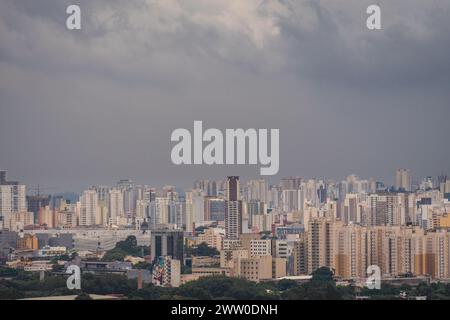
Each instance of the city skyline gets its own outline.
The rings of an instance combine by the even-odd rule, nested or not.
[[[419,190],[421,184],[428,180],[433,183],[435,188],[438,188],[439,179],[449,177],[450,175],[445,172],[441,172],[437,176],[430,175],[426,175],[422,177],[415,176],[410,169],[397,168],[393,173],[390,179],[391,183],[385,181],[374,176],[367,177],[352,173],[337,179],[321,176],[311,177],[309,176],[293,175],[269,177],[256,175],[252,176],[239,176],[241,180],[246,182],[260,180],[264,180],[268,186],[275,186],[279,185],[283,179],[298,178],[304,181],[311,180],[315,180],[327,182],[339,183],[343,182],[350,177],[356,177],[359,179],[381,183],[386,190],[397,190],[400,186],[406,191],[411,191],[411,189],[406,188],[401,178],[399,179],[399,171],[403,171],[408,173],[407,179],[410,188],[415,187]],[[144,186],[161,190],[166,186],[173,186],[176,190],[186,191],[192,189],[197,182],[202,181],[220,181],[224,182],[226,180],[224,176],[220,176],[216,178],[212,177],[200,177],[190,181],[187,185],[183,185],[166,181],[166,183],[158,184],[144,181],[142,178],[136,179],[122,177],[117,179],[110,179],[108,183],[99,182],[83,185],[78,189],[66,190],[68,189],[60,189],[43,185],[38,183],[29,185],[25,181],[15,178],[11,180],[8,170],[0,170],[1,175],[0,181],[11,181],[18,184],[27,186],[27,195],[46,195],[72,193],[79,195],[85,190],[97,186],[106,186],[111,187],[116,186],[125,181],[137,186]]]
[[[414,183],[410,169],[400,168],[395,171],[396,184],[391,187],[374,178],[364,179],[352,174],[339,181],[294,176],[286,177],[273,184],[265,179],[240,180],[240,176],[231,176],[218,180],[201,179],[194,181],[190,188],[184,189],[171,185],[158,186],[137,184],[128,179],[121,180],[113,185],[94,184],[84,189],[80,194],[72,193],[60,194],[40,193],[40,189],[31,188],[34,192],[30,192],[25,184],[8,178],[7,171],[0,170],[0,222],[9,223],[15,219],[30,221],[39,226],[50,223],[51,227],[59,226],[59,219],[55,215],[62,207],[68,216],[64,216],[66,223],[84,226],[109,226],[113,225],[139,227],[143,221],[152,225],[173,223],[189,232],[193,232],[195,223],[208,220],[213,216],[225,222],[225,237],[231,240],[239,238],[245,228],[243,222],[243,211],[247,213],[248,227],[252,224],[251,216],[276,212],[290,214],[297,212],[303,213],[309,207],[327,211],[332,210],[335,216],[347,223],[352,222],[377,225],[383,221],[390,224],[394,220],[387,220],[387,212],[373,220],[357,204],[362,202],[366,207],[378,198],[411,205],[417,200],[417,207],[450,199],[450,179],[448,175],[439,175],[436,180],[429,176],[422,179],[420,183]],[[422,218],[409,217],[411,208],[402,213],[401,224],[398,215],[395,219],[400,226],[408,222],[408,218],[420,224]],[[446,203],[439,204],[446,210]],[[432,218],[426,215],[424,220]],[[343,212],[346,207],[349,211]],[[295,221],[300,218],[296,216]]]
[[[47,0],[0,0],[0,300],[166,300],[167,304],[155,302],[156,308],[171,317],[195,316],[259,315],[291,316],[301,309],[298,300],[450,300],[450,149],[448,145],[450,110],[450,1],[432,0]],[[290,311],[283,300],[295,300]]]
[[[84,285],[83,274],[96,278],[105,275],[120,274],[122,281],[129,281],[138,293],[129,290],[125,297],[131,297],[156,287],[181,289],[196,285],[207,278],[212,282],[232,279],[257,284],[261,283],[279,285],[288,280],[297,287],[317,282],[320,274],[327,275],[327,300],[341,295],[347,290],[346,299],[371,299],[358,293],[376,290],[375,297],[382,292],[382,286],[403,285],[397,296],[405,300],[409,294],[413,299],[444,298],[433,293],[421,294],[424,286],[432,286],[450,280],[450,177],[442,174],[436,181],[426,176],[417,187],[411,182],[412,171],[406,168],[398,168],[395,173],[395,186],[391,188],[374,179],[367,180],[351,175],[338,182],[292,177],[282,178],[277,185],[270,185],[265,179],[241,180],[239,176],[227,176],[220,180],[198,180],[185,192],[169,185],[159,188],[135,184],[129,180],[120,180],[114,186],[96,185],[86,188],[77,199],[43,195],[26,196],[26,186],[9,178],[6,170],[0,172],[0,272],[15,275],[4,282],[6,286],[14,286],[20,275],[37,278],[44,283],[47,276],[55,280],[55,286],[61,286],[61,276],[67,276],[67,290],[81,290]],[[29,288],[21,291],[1,291],[0,298],[30,297]],[[298,298],[320,298],[321,289],[317,288],[304,294],[293,294]],[[270,292],[284,298],[286,288],[281,288]],[[92,288],[87,293],[94,293],[103,288]],[[52,293],[45,293],[42,299],[49,299]],[[114,293],[123,291],[116,287]],[[335,288],[334,294],[328,288]]]

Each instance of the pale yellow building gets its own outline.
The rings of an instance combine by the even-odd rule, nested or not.
[[[223,246],[222,241],[223,243],[223,236],[217,228],[209,228],[204,231],[204,233],[199,234],[197,240],[197,244],[203,243],[204,242],[208,244],[208,246],[215,248],[219,251],[222,250]]]

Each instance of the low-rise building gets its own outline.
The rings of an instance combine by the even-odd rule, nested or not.
[[[29,234],[25,234],[21,239],[20,236],[17,240],[17,244],[16,249],[19,250],[36,250],[39,248],[38,243],[38,238],[34,235]]]
[[[37,252],[37,256],[40,257],[49,257],[60,256],[66,254],[67,250],[66,247],[56,247],[44,246],[43,248],[38,250]]]

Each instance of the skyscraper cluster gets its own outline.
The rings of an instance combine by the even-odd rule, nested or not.
[[[202,267],[192,267],[192,277],[216,274],[244,277],[256,281],[286,276],[308,275],[323,265],[334,270],[336,275],[345,279],[363,279],[369,265],[378,265],[384,277],[413,276],[427,276],[437,279],[450,278],[450,179],[443,174],[436,179],[426,177],[417,183],[413,180],[410,170],[400,169],[395,172],[395,185],[391,187],[373,178],[363,180],[354,174],[341,181],[295,177],[288,177],[273,185],[263,179],[243,181],[237,176],[230,176],[222,180],[198,180],[187,190],[168,185],[161,188],[137,184],[130,180],[119,180],[115,186],[96,185],[86,188],[75,202],[40,194],[26,196],[26,186],[8,180],[5,171],[0,172],[0,220],[2,229],[20,232],[22,240],[29,230],[51,230],[77,233],[81,230],[101,230],[105,233],[130,230],[149,233],[152,261],[161,256],[185,263],[184,245],[195,247],[202,243],[217,249],[220,254],[207,269],[203,260]],[[19,241],[21,248],[31,243],[36,247],[35,242]]]

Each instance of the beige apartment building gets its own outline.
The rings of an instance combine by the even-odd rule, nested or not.
[[[450,273],[450,234],[446,231],[435,232],[429,233],[424,236],[422,250],[416,257],[417,264],[421,269],[423,274],[428,274],[434,279],[450,279]]]
[[[33,225],[34,223],[34,217],[33,212],[21,211],[19,212],[12,212],[4,216],[4,227],[10,230],[14,230],[21,229],[25,226]]]
[[[292,254],[293,260],[293,272],[295,276],[302,275],[308,275],[308,253],[307,238],[306,234],[301,234],[298,240],[297,239],[294,243]]]
[[[234,260],[241,258],[249,258],[249,251],[245,249],[230,249],[226,250],[222,250],[220,253],[220,267],[223,268],[232,268],[234,265]]]
[[[273,258],[269,255],[265,256],[254,257],[248,258],[240,258],[234,259],[234,263],[233,268],[232,275],[236,277],[242,277],[250,281],[259,282],[263,280],[267,280],[271,279],[280,278],[286,276],[286,258]]]
[[[333,247],[335,228],[340,223],[330,218],[316,218],[309,221],[307,236],[308,250],[308,258],[307,256],[308,270],[309,274],[321,267],[326,266],[324,267],[334,268],[334,260]]]
[[[334,267],[336,275],[338,275],[344,278],[360,278],[364,277],[366,273],[368,248],[365,244],[367,243],[367,235],[366,228],[363,228],[353,225],[346,227],[337,227],[335,233],[335,239],[333,247],[334,253]]]
[[[246,279],[251,281],[258,282],[265,279],[272,279],[272,256],[260,256],[262,257],[244,258],[240,258],[234,259],[233,275],[237,277],[242,277]]]
[[[250,247],[249,249],[250,253],[250,257],[257,257],[271,255],[271,248],[272,244],[271,240],[251,240],[250,243]]]
[[[272,278],[276,279],[284,277],[287,275],[287,260],[286,258],[282,258],[278,257],[276,258],[272,258]]]
[[[286,276],[287,262],[286,258],[272,256],[272,240],[268,239],[261,239],[261,235],[255,233],[251,234],[241,234],[238,240],[224,240],[223,246],[224,248],[220,253],[220,268],[230,268],[230,275],[236,277],[242,277],[251,281],[259,282],[259,281],[282,277]]]
[[[198,235],[197,244],[203,243],[204,242],[208,244],[208,246],[215,248],[219,251],[223,249],[222,245],[223,237],[224,236],[219,233],[218,229],[213,228],[209,228],[204,231],[205,232]]]
[[[374,265],[380,266],[382,277],[395,277],[407,274],[418,276],[429,276],[433,279],[450,279],[450,233],[446,231],[426,232],[418,227],[407,226],[403,227],[394,226],[390,227],[363,227],[356,225],[343,226],[336,223],[334,228],[335,232],[333,248],[334,260],[333,267],[336,275],[348,279],[356,279],[366,277],[367,266]]]

